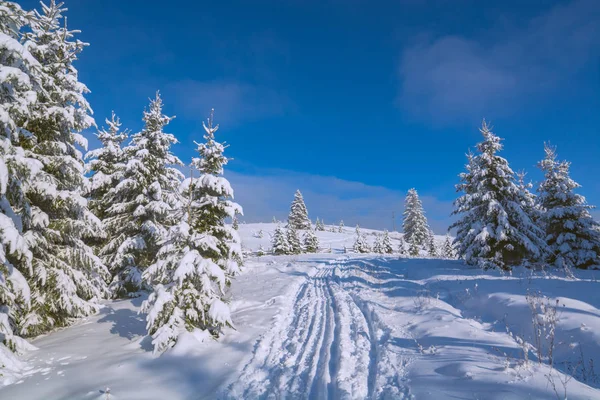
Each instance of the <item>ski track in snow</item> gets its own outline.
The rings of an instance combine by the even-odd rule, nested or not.
[[[257,341],[251,357],[234,383],[230,385],[224,398],[267,399],[349,399],[358,398],[369,399],[394,397],[403,398],[406,390],[401,384],[403,372],[412,351],[403,349],[405,360],[399,361],[397,355],[389,351],[389,329],[382,324],[373,308],[354,291],[346,290],[339,274],[345,274],[358,267],[353,264],[349,270],[344,263],[337,260],[328,265],[322,265],[315,275],[309,276],[296,292],[293,304],[287,315],[277,315],[275,325]]]

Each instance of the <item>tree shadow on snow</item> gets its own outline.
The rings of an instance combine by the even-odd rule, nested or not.
[[[158,358],[149,359],[140,364],[144,368],[153,371],[157,380],[161,381],[159,384],[172,387],[176,386],[178,391],[185,394],[182,398],[199,399],[210,399],[219,398],[218,394],[223,382],[223,372],[228,370],[227,377],[237,371],[233,366],[224,365],[218,361],[218,356],[210,357],[211,356],[199,357],[185,355],[179,356],[167,353]]]
[[[128,309],[109,309],[105,316],[98,320],[99,323],[103,323],[108,322],[113,324],[110,333],[117,334],[121,337],[131,340],[146,335],[146,323],[143,315],[140,315],[135,311]]]

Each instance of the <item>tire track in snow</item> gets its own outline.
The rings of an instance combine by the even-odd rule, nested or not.
[[[376,389],[379,371],[395,371],[394,366],[379,367],[387,340],[379,326],[380,322],[374,320],[374,313],[356,294],[347,292],[334,276],[335,268],[344,269],[343,265],[323,265],[314,276],[307,278],[297,291],[289,310],[282,310],[273,327],[257,341],[251,359],[244,367],[236,382],[230,385],[224,398],[267,399],[292,398],[297,399],[339,399],[374,398],[382,391]],[[386,378],[383,382],[391,381]]]

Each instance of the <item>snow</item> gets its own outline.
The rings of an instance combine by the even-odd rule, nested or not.
[[[575,375],[567,384],[568,399],[592,399],[600,397],[600,381],[588,360],[600,361],[600,298],[597,294],[599,271],[574,271],[575,279],[515,268],[511,275],[466,266],[462,261],[427,258],[423,249],[421,258],[401,258],[397,255],[343,253],[355,242],[355,228],[348,227],[334,233],[327,230],[316,232],[321,247],[320,253],[288,256],[247,256],[240,275],[233,279],[229,295],[231,319],[236,329],[224,328],[224,334],[216,341],[204,330],[185,332],[174,347],[159,357],[152,354],[152,339],[145,336],[146,315],[138,313],[144,298],[106,302],[98,314],[78,320],[77,324],[32,340],[37,350],[26,351],[22,363],[16,359],[0,380],[0,399],[106,399],[106,388],[110,388],[110,399],[194,399],[198,398],[241,399],[289,397],[319,399],[387,398],[392,399],[428,398],[545,399],[556,398],[551,381],[562,396],[562,373]],[[548,314],[532,316],[530,302],[553,305],[558,300],[553,369],[537,360],[532,319],[546,320]],[[239,224],[239,232],[245,252],[254,253],[261,247],[268,250],[277,224]],[[381,232],[360,228],[370,245]],[[225,305],[213,303],[211,311],[227,319]],[[401,234],[389,232],[393,248],[397,249]],[[525,340],[529,361],[525,364],[522,344]],[[446,238],[436,235],[435,240],[440,248]]]

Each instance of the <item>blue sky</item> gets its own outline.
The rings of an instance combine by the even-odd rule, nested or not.
[[[311,216],[373,227],[391,227],[391,211],[401,212],[404,193],[413,186],[421,193],[432,226],[440,233],[447,227],[458,174],[463,171],[466,151],[479,140],[478,126],[484,116],[505,141],[504,155],[515,170],[525,169],[534,182],[541,177],[534,164],[543,156],[543,141],[548,140],[557,146],[560,157],[572,161],[572,177],[584,186],[580,191],[594,205],[600,202],[600,0],[507,0],[503,1],[447,0],[365,1],[359,0],[291,1],[172,1],[165,3],[143,0],[67,0],[69,27],[83,30],[79,38],[90,43],[77,64],[81,79],[93,92],[88,96],[100,125],[113,109],[129,129],[140,130],[142,110],[158,88],[163,94],[166,113],[178,116],[169,127],[182,143],[173,149],[186,162],[193,154],[193,140],[201,140],[201,122],[214,106],[221,139],[230,143],[229,156],[234,157],[227,174],[233,184],[237,199],[245,208],[247,221],[270,220],[273,215],[284,218],[296,188],[303,190]],[[24,8],[36,7],[37,2],[23,1]]]

